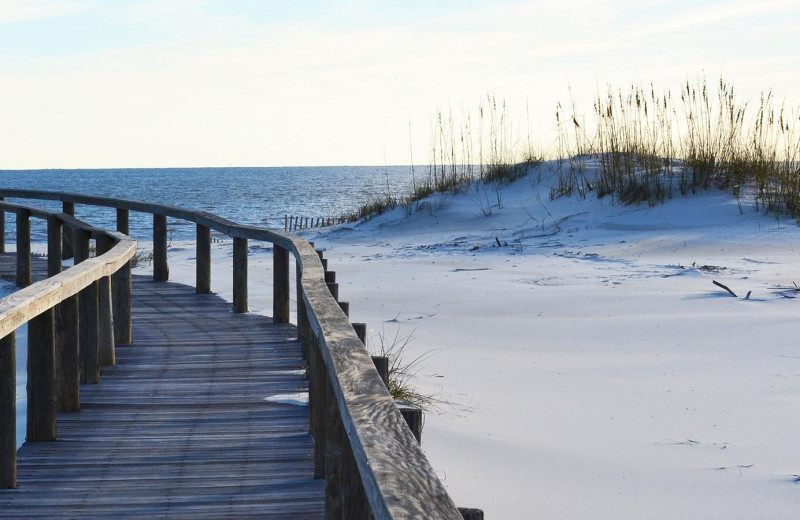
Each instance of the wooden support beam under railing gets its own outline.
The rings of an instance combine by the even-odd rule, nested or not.
[[[16,352],[15,331],[0,339],[0,489],[11,489],[17,487],[17,478],[16,457],[17,453],[16,438]]]
[[[235,313],[244,313],[248,312],[248,267],[247,263],[248,245],[247,239],[234,237],[233,242],[233,309]]]
[[[63,231],[62,258],[66,259],[74,257],[74,231],[64,226]],[[75,211],[75,206],[73,202],[64,201],[62,204],[62,209],[63,213],[74,217]]]
[[[130,231],[129,210],[122,208],[116,208],[116,220],[117,224],[116,227],[117,231],[126,235],[130,235]]]
[[[98,282],[94,281],[80,292],[78,296],[79,306],[79,338],[81,365],[81,383],[95,384],[99,382],[99,324],[98,301]],[[85,230],[76,230],[74,234],[75,240],[74,246],[75,264],[81,263],[89,258],[90,246],[90,233]]]
[[[289,252],[284,248],[276,244],[273,247],[273,320],[277,323],[288,323],[290,316],[289,261]]]
[[[196,293],[201,294],[207,294],[211,293],[211,228],[197,223],[196,228],[197,237],[196,246]]]
[[[30,210],[19,208],[16,214],[16,255],[17,259],[16,272],[16,285],[20,287],[24,287],[31,284],[30,231]]]
[[[111,276],[112,301],[113,317],[114,339],[115,345],[124,344],[130,344],[132,340],[132,286],[131,263],[130,261]]]
[[[153,214],[153,277],[154,281],[168,281],[169,277],[169,271],[167,257],[167,250],[168,246],[167,237],[167,215]]]
[[[51,308],[29,320],[28,335],[27,430],[26,441],[55,441],[57,436],[56,427],[57,404],[56,389],[55,358],[55,309]]]
[[[112,280],[110,276],[106,276],[97,280],[98,298],[98,366],[111,366],[115,365],[115,345],[113,299],[112,294]],[[108,235],[96,238],[97,250],[97,254],[101,255],[111,250],[114,245],[114,240]]]

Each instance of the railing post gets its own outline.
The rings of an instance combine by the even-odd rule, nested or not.
[[[79,340],[80,336],[79,327],[79,297],[75,295],[64,300],[56,307],[56,373],[58,405],[59,411],[68,412],[76,412],[80,410],[80,351]]]
[[[132,318],[131,314],[132,302],[132,293],[131,262],[129,261],[116,272],[112,275],[111,279],[113,312],[114,338],[115,344],[130,344],[132,341]]]
[[[290,316],[289,270],[289,251],[275,243],[273,246],[273,321],[276,323],[288,323]]]
[[[114,317],[112,303],[113,299],[111,285],[111,276],[106,276],[97,281],[98,299],[98,342],[99,346],[98,359],[98,364],[102,366],[111,366],[115,365],[115,348],[114,325]]]
[[[233,239],[233,309],[235,313],[245,313],[248,311],[247,262],[248,244],[247,239],[235,237]]]
[[[28,322],[28,335],[27,428],[26,441],[56,441],[56,424],[57,404],[55,370],[55,316],[54,309],[50,308]]]
[[[62,239],[63,223],[56,215],[50,215],[47,220],[48,244],[47,260],[48,264],[48,278],[59,274],[62,270]]]
[[[350,520],[370,520],[372,517],[368,498],[364,489],[361,478],[350,443],[344,428],[341,428],[341,445],[342,449],[341,470],[341,486],[342,518]]]
[[[310,342],[310,334],[308,318],[306,312],[305,303],[303,299],[302,278],[302,270],[300,262],[295,261],[296,271],[297,322],[298,338],[301,342],[301,346],[302,356],[304,360],[309,360]]]
[[[74,254],[74,231],[70,228],[64,226],[63,233],[62,256],[63,259],[73,258]],[[63,213],[74,217],[75,211],[74,203],[65,201],[62,204],[62,209]]]
[[[0,339],[0,489],[17,488],[16,455],[17,450],[16,443],[16,368],[15,331]]]
[[[196,293],[201,294],[206,294],[211,293],[211,231],[209,227],[197,223],[196,260]]]
[[[77,300],[74,296],[61,301],[55,308],[55,367],[56,393],[59,411],[79,411],[79,360]],[[58,274],[62,271],[63,221],[54,215],[50,215],[47,220],[48,230],[48,278]]]
[[[16,246],[17,250],[16,255],[17,259],[16,272],[16,284],[20,287],[24,287],[31,284],[31,269],[30,246],[30,211],[26,209],[18,209],[16,213]]]
[[[327,374],[317,341],[313,333],[310,333],[309,344],[309,410],[310,432],[314,438],[315,450],[314,478],[325,478],[325,466],[326,438],[325,421],[326,396],[328,388]]]
[[[167,219],[165,215],[153,214],[153,277],[154,281],[167,281],[169,278],[169,271],[167,259]]]
[[[117,231],[121,233],[126,235],[130,235],[129,218],[129,210],[122,208],[117,208],[116,211],[117,227]]]
[[[115,345],[122,344],[128,344],[132,343],[131,302],[131,263],[130,261],[111,276],[111,282],[114,335]],[[126,235],[130,235],[129,209],[116,208],[117,231]]]
[[[113,299],[112,294],[112,280],[110,276],[106,276],[97,281],[98,287],[98,341],[99,345],[98,362],[100,366],[113,366],[115,361],[114,313],[112,303]],[[111,237],[105,235],[97,239],[97,251],[98,255],[104,254],[114,247],[115,242]]]
[[[98,282],[93,282],[81,291],[78,296],[79,304],[79,337],[81,364],[81,383],[90,383],[94,384],[99,382],[99,335],[98,312]],[[75,262],[79,263],[89,258],[89,242],[90,236],[88,231],[75,229]]]
[[[6,252],[5,241],[5,211],[2,209],[0,209],[0,253]],[[6,200],[4,197],[0,197],[0,201]]]

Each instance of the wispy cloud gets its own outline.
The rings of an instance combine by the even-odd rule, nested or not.
[[[91,7],[88,3],[79,1],[72,1],[66,0],[62,1],[50,0],[4,0],[0,5],[0,24],[14,22],[60,17],[79,13],[88,9]]]
[[[758,17],[771,17],[784,14],[800,14],[800,0],[761,0],[757,1],[747,0],[743,1],[729,2],[681,11],[658,23],[646,27],[647,32],[652,35],[659,34],[677,33],[698,27],[709,28],[723,22],[731,22],[743,19],[750,19]]]

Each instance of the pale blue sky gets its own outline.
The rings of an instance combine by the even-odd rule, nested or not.
[[[619,0],[614,2],[572,1],[318,1],[300,2],[244,0],[0,0],[0,168],[361,164],[408,163],[410,123],[416,163],[427,161],[429,119],[438,107],[474,107],[487,91],[506,99],[516,118],[522,120],[526,104],[541,141],[551,142],[556,101],[568,101],[570,85],[580,103],[588,103],[598,86],[653,82],[660,87],[671,87],[705,73],[711,81],[721,74],[736,84],[743,98],[756,96],[762,88],[773,88],[777,95],[800,103],[800,36],[800,0],[712,1]]]

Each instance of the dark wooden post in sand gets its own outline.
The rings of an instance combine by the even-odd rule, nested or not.
[[[288,323],[290,316],[289,268],[289,251],[274,243],[273,250],[273,321],[276,323]]]
[[[55,313],[53,307],[30,320],[28,324],[27,425],[26,441],[56,441],[56,421],[57,407],[55,369]]]
[[[206,294],[211,293],[211,231],[209,227],[197,223],[196,227],[197,231],[196,252],[196,293],[201,294]]]
[[[17,450],[16,443],[16,366],[15,333],[13,332],[0,340],[0,489],[17,488],[16,455]]]
[[[30,246],[30,211],[26,209],[18,209],[16,213],[16,245],[17,249],[16,284],[20,287],[24,287],[31,284],[31,269]]]
[[[62,257],[64,259],[72,258],[74,255],[74,233],[72,229],[65,227],[63,230]],[[74,203],[65,201],[62,204],[62,212],[70,216],[74,216],[75,212]]]
[[[167,281],[169,278],[169,271],[167,259],[167,219],[165,215],[154,214],[153,217],[154,224],[153,229],[153,277],[154,281]]]
[[[99,382],[99,348],[98,283],[94,282],[79,293],[79,316],[81,371],[81,383],[89,383],[94,384]],[[74,251],[76,264],[89,258],[89,244],[90,236],[88,231],[80,230],[74,230],[75,246]]]
[[[115,348],[114,319],[112,289],[112,280],[110,276],[106,276],[97,281],[98,293],[98,342],[99,346],[98,359],[99,366],[106,366],[115,365]],[[115,243],[111,237],[105,235],[97,239],[97,254],[102,255],[112,249]]]

